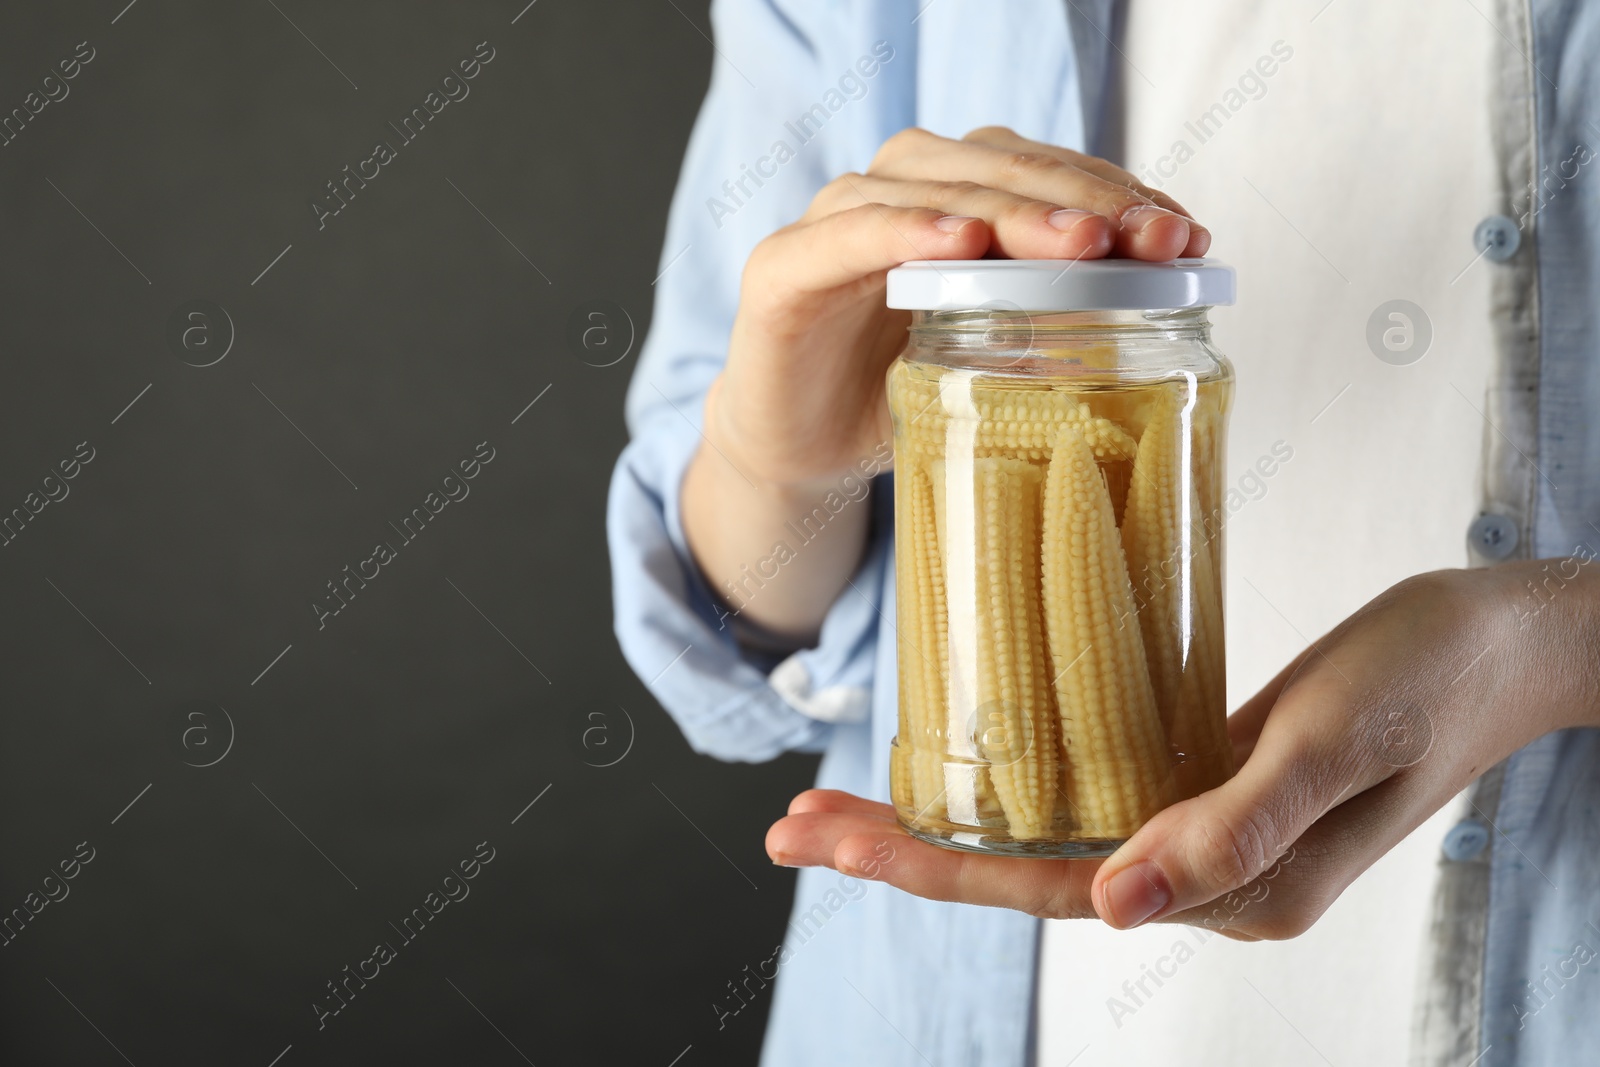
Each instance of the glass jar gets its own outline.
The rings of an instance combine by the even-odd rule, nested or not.
[[[1213,260],[1191,259],[1158,264],[1122,260],[913,262],[889,272],[888,306],[912,310],[909,343],[888,373],[888,397],[894,424],[899,720],[891,755],[892,798],[901,822],[916,837],[963,850],[1046,857],[1106,856],[1160,809],[1223,783],[1235,770],[1226,728],[1221,507],[1226,419],[1231,405],[1233,368],[1211,343],[1207,308],[1233,302],[1234,272]]]

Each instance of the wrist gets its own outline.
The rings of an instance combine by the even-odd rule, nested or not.
[[[850,473],[850,469],[819,472],[813,469],[816,456],[803,454],[806,450],[773,445],[748,432],[735,416],[740,404],[728,398],[729,378],[725,372],[714,380],[708,390],[704,406],[702,444],[695,462],[722,468],[715,476],[737,495],[776,507],[805,510],[836,488],[840,476]]]
[[[1513,634],[1517,657],[1523,668],[1519,673],[1544,704],[1549,730],[1583,727],[1600,727],[1600,567],[1593,552],[1581,544],[1570,555],[1505,565],[1510,577],[1515,578]]]
[[[871,510],[863,506],[869,492],[868,480],[851,477],[817,484],[789,482],[760,477],[758,472],[745,469],[743,458],[706,433],[692,458],[682,482],[680,498],[683,530],[696,566],[728,611],[767,633],[807,647],[813,643],[827,612],[859,564],[867,537]]]
[[[694,480],[729,504],[734,511],[757,514],[787,514],[804,510],[826,493],[829,482],[797,482],[781,480],[764,475],[759,466],[750,462],[748,457],[707,433],[691,459],[686,481]]]

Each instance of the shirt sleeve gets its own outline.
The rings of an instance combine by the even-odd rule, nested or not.
[[[681,480],[698,444],[705,391],[723,364],[745,261],[758,240],[799,217],[835,168],[824,138],[797,144],[787,124],[826,92],[817,55],[802,22],[781,11],[776,0],[718,0],[711,9],[717,50],[710,89],[692,133],[668,219],[652,327],[627,395],[626,416],[631,437],[614,470],[608,502],[607,534],[612,568],[615,631],[627,662],[679,725],[693,749],[725,760],[762,761],[788,750],[818,751],[826,745],[833,723],[860,721],[868,715],[889,550],[887,477],[878,479],[869,501],[874,509],[871,539],[859,571],[825,618],[816,647],[786,655],[741,638],[689,554],[678,509]]]

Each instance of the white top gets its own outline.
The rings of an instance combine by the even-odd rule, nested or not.
[[[892,308],[919,310],[998,309],[1032,311],[1160,310],[1234,304],[1235,271],[1216,259],[1191,258],[1162,262],[1146,262],[1122,259],[1068,261],[1054,260],[981,260],[911,261],[887,273],[886,302]]]
[[[1473,4],[1450,0],[1334,0],[1330,5],[1132,0],[1120,62],[1127,105],[1127,164],[1147,181],[1156,180],[1212,229],[1216,251],[1240,272],[1241,305],[1213,313],[1217,343],[1239,374],[1227,470],[1247,502],[1227,519],[1229,702],[1235,708],[1303,648],[1383,589],[1411,574],[1466,563],[1465,532],[1477,511],[1477,471],[1485,427],[1469,398],[1481,398],[1491,357],[1487,266],[1474,261],[1473,230],[1495,208],[1486,104],[1492,29]],[[1406,1061],[1413,995],[1439,840],[1456,816],[1448,806],[1352,884],[1310,932],[1291,942],[1245,944],[1167,924],[1121,933],[1094,922],[1044,923],[1039,997],[1040,1067],[1195,1063],[1193,1047],[1228,1051],[1207,1064],[1398,1065]],[[1411,300],[1432,321],[1432,344],[1421,361],[1397,366],[1369,348],[1368,322],[1391,300]],[[1280,441],[1293,452],[1289,461],[1254,468]],[[1240,78],[1270,65],[1271,77]],[[1352,216],[1382,223],[1346,226]]]

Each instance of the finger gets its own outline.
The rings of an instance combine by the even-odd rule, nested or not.
[[[1235,766],[1243,766],[1253,750],[1269,713],[1285,687],[1315,650],[1309,647],[1298,655],[1260,690],[1237,709],[1228,719],[1228,732],[1234,748]]]
[[[1192,908],[1168,913],[1160,920],[1207,928],[1239,940],[1281,940],[1301,935],[1319,919],[1351,883],[1424,823],[1436,808],[1430,790],[1417,780],[1396,776],[1340,804],[1313,825],[1263,873],[1239,889]]]
[[[1123,186],[1146,198],[1158,206],[1193,220],[1193,215],[1166,192],[1147,185],[1127,171],[1103,159],[1057,146],[1024,138],[1006,127],[990,126],[971,131],[963,140],[1021,152],[1039,152],[1051,155],[1106,180]],[[1205,227],[1196,222],[1191,222],[1191,238],[1181,255],[1202,257],[1210,247],[1211,235]]]
[[[975,216],[986,221],[993,232],[995,250],[1012,259],[1072,259],[1101,257],[1112,251],[1115,226],[1102,215],[964,181],[902,180],[846,173],[823,190],[813,202],[811,211],[819,217],[864,203],[874,202],[905,207],[931,207],[952,216]]]
[[[765,843],[769,857],[776,863],[786,866],[833,866],[836,847],[842,839],[853,834],[876,832],[885,835],[904,834],[894,819],[867,813],[830,813],[820,812],[784,816],[769,828]]]
[[[1149,198],[1121,184],[1102,178],[1049,153],[1023,151],[938,137],[924,132],[920,137],[897,135],[884,146],[868,171],[875,176],[905,180],[965,181],[1066,207],[1090,210],[1117,222],[1118,232],[1114,250],[1120,255],[1147,260],[1165,260],[1177,257],[1188,247],[1191,235],[1189,219],[1157,205]]]
[[[842,836],[833,855],[833,865],[844,874],[884,882],[923,898],[1013,909],[1039,917],[1068,918],[1093,916],[1089,890],[1099,860],[1047,860],[991,856],[945,849],[903,834],[876,830]]]
[[[1158,205],[1190,218],[1192,214],[1168,194],[1161,190],[1147,185],[1130,172],[1104,159],[1060,146],[1025,138],[1009,128],[1001,126],[988,126],[973,130],[962,138],[964,142],[982,144],[1019,151],[1046,153],[1135,191]]]
[[[760,242],[753,251],[745,269],[746,295],[758,296],[761,286],[810,293],[827,291],[871,277],[913,259],[980,259],[990,246],[990,229],[981,219],[951,217],[931,208],[864,203],[857,207],[780,230]],[[758,279],[761,284],[752,294],[751,282]]]
[[[1366,746],[1352,743],[1342,701],[1325,688],[1296,686],[1285,690],[1251,757],[1234,777],[1217,788],[1158,813],[1106,862],[1094,886],[1094,902],[1099,915],[1114,927],[1125,928],[1214,900],[1255,880],[1316,821],[1339,804],[1390,776],[1395,769],[1381,763]]]
[[[1301,842],[1297,842],[1262,873],[1240,888],[1194,907],[1165,913],[1156,921],[1200,928],[1241,941],[1277,940],[1298,935],[1326,910],[1321,898],[1329,887],[1325,875],[1326,866]]]
[[[796,796],[788,807],[788,815],[814,813],[855,813],[874,814],[891,819],[895,818],[895,811],[891,805],[866,799],[843,791],[826,789],[809,789]]]

